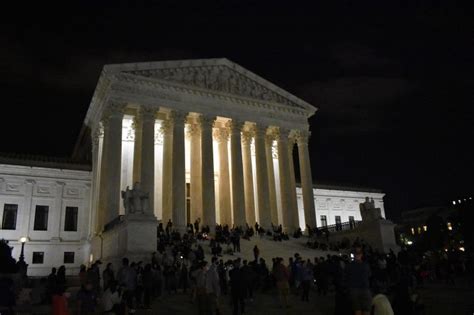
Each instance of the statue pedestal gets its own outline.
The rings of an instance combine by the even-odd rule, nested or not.
[[[144,260],[149,260],[153,252],[157,250],[157,228],[158,222],[155,216],[150,214],[128,214],[123,216],[114,224],[104,231],[102,235],[102,253],[101,257],[104,262],[112,262],[116,267],[121,266],[121,259],[127,257],[131,261]]]

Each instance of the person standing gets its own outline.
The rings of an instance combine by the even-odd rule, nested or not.
[[[347,267],[347,282],[352,308],[355,315],[368,315],[371,309],[372,299],[369,284],[369,278],[371,274],[370,267],[363,259],[363,253],[362,248],[356,247],[354,251],[354,260]]]
[[[205,315],[209,314],[208,308],[206,288],[207,280],[206,281],[207,274],[207,270],[208,270],[206,261],[202,261],[199,266],[199,268],[194,273],[194,277],[196,280],[196,295],[198,307],[198,315]]]
[[[258,261],[259,256],[260,252],[259,248],[258,248],[256,244],[253,249],[254,257],[255,261]]]
[[[115,280],[115,278],[114,271],[112,267],[112,263],[108,263],[105,270],[103,272],[103,285],[104,291],[108,288],[111,282]]]
[[[219,277],[217,267],[218,261],[217,257],[213,257],[211,261],[212,263],[207,272],[206,279],[206,293],[208,297],[209,304],[210,310],[210,314],[219,314],[219,302],[220,290]]]
[[[120,285],[120,286],[124,288],[123,297],[127,304],[128,309],[130,314],[135,313],[134,299],[137,283],[137,275],[135,269],[129,266],[129,261],[126,257],[122,259],[122,268],[118,271],[117,275],[117,279]]]
[[[305,262],[307,263],[302,264],[301,273],[301,283],[303,290],[302,301],[306,301],[309,302],[309,294],[311,283],[312,279],[313,281],[313,276],[312,267],[309,262]]]
[[[286,308],[290,306],[288,305],[289,283],[289,272],[286,266],[284,266],[282,258],[277,258],[276,263],[274,270],[274,276],[279,294],[280,298],[281,306],[282,308]]]
[[[231,292],[233,308],[233,315],[243,314],[245,310],[245,304],[244,300],[245,294],[245,285],[242,272],[240,268],[240,257],[234,261],[234,267],[229,273]]]

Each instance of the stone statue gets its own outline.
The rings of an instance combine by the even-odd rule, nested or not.
[[[126,214],[140,213],[144,213],[148,212],[149,202],[149,193],[145,193],[145,192],[141,190],[139,182],[135,182],[132,189],[130,190],[128,185],[125,191],[122,191],[122,196],[125,210]]]
[[[362,219],[362,221],[370,221],[378,219],[382,217],[381,214],[381,209],[379,208],[375,208],[375,203],[373,199],[369,200],[369,197],[366,197],[365,202],[360,204],[360,211]]]

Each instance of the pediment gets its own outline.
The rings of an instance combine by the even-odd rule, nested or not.
[[[313,114],[316,110],[316,108],[284,90],[227,59],[202,59],[198,60],[166,61],[161,62],[143,63],[112,65],[106,66],[108,71],[130,74],[138,76],[162,80],[186,85],[198,88],[221,92],[268,102],[273,102],[307,111],[309,115]]]

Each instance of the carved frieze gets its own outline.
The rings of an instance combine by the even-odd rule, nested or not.
[[[214,65],[212,66],[200,66],[177,68],[169,68],[142,70],[138,70],[128,71],[130,74],[176,82],[201,88],[234,94],[265,101],[269,101],[287,105],[297,108],[304,109],[304,108],[256,81],[224,65]]]

